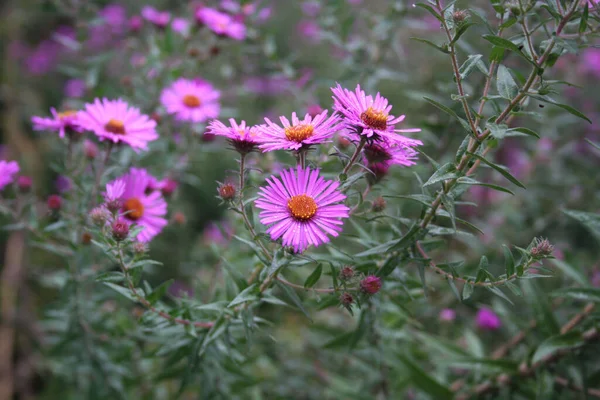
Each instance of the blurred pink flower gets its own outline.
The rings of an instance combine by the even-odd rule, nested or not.
[[[221,246],[226,245],[230,241],[233,236],[233,230],[230,224],[225,221],[216,223],[214,222],[209,222],[204,229],[203,234],[203,239],[204,243],[209,244],[215,244]]]
[[[84,80],[80,79],[71,79],[66,82],[64,89],[64,93],[66,97],[77,98],[83,97],[85,93],[86,89],[86,85]]]
[[[307,39],[311,42],[315,43],[320,40],[320,36],[321,30],[319,24],[311,20],[301,20],[297,26],[297,30],[300,35]]]
[[[140,31],[143,25],[143,20],[141,16],[135,15],[130,18],[128,23],[129,25],[129,29],[135,32]]]
[[[29,73],[33,75],[42,75],[51,71],[57,63],[58,55],[60,48],[57,43],[51,40],[44,40],[28,55],[25,61],[25,65]]]
[[[197,21],[205,25],[217,35],[230,37],[236,40],[244,40],[246,36],[246,28],[244,24],[236,20],[229,15],[208,7],[202,7],[197,10],[195,16]]]
[[[103,19],[105,23],[110,29],[111,33],[116,34],[122,34],[127,23],[127,15],[126,10],[123,6],[119,4],[114,3],[106,6],[101,10],[100,10],[99,14]]]
[[[14,175],[19,172],[20,168],[17,162],[13,161],[0,160],[0,191],[6,186],[14,181]]]
[[[83,128],[80,126],[77,111],[68,110],[63,112],[58,112],[53,108],[50,109],[52,116],[50,117],[43,117],[35,116],[31,118],[34,130],[39,131],[45,130],[46,131],[54,131],[58,132],[60,138],[63,138],[67,134],[74,132],[82,132]]]
[[[439,314],[439,318],[441,321],[448,322],[454,321],[456,317],[456,313],[455,310],[448,308],[444,308],[446,309],[441,310]]]
[[[150,6],[145,6],[141,12],[142,17],[151,23],[160,28],[165,28],[169,23],[171,19],[171,14],[167,11],[160,11]]]
[[[496,313],[492,310],[486,307],[483,307],[477,312],[476,317],[476,323],[479,328],[485,330],[496,330],[500,328],[502,324],[500,319]]]
[[[68,177],[64,175],[58,175],[55,182],[55,186],[58,192],[61,193],[67,192],[71,190],[72,184],[71,179]]]
[[[178,121],[188,121],[197,123],[204,122],[210,119],[217,118],[220,112],[220,91],[216,90],[210,83],[202,80],[189,80],[184,78],[180,78],[162,91],[160,101],[169,114],[173,114]]]
[[[317,1],[311,0],[307,0],[309,1],[304,1],[301,5],[301,7],[302,11],[305,16],[313,18],[319,15],[319,13],[321,9],[321,4]]]
[[[174,18],[171,24],[171,27],[173,31],[178,33],[186,38],[189,34],[190,30],[190,22],[183,18]]]

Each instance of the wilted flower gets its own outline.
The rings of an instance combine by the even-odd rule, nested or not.
[[[132,247],[133,250],[136,254],[140,255],[145,253],[148,251],[148,247],[147,243],[139,242],[135,242]]]
[[[49,210],[53,211],[57,211],[61,209],[62,205],[62,199],[59,195],[53,194],[55,195],[50,195],[47,200],[47,206]]]
[[[209,123],[206,134],[221,136],[226,137],[232,146],[241,154],[246,154],[254,150],[257,144],[256,137],[256,128],[247,126],[245,121],[242,120],[239,125],[233,118],[229,119],[230,126],[228,127],[218,120],[214,120]]]
[[[488,330],[498,330],[501,326],[501,321],[497,314],[489,308],[483,307],[477,312],[476,319],[477,326],[481,329]]]
[[[14,178],[12,176],[19,172],[20,168],[17,162],[11,161],[0,160],[0,189],[1,191],[4,187],[13,182]]]
[[[52,118],[35,116],[31,118],[33,125],[33,129],[37,131],[45,130],[50,131],[55,131],[59,133],[59,137],[63,138],[67,134],[75,132],[82,132],[83,128],[79,125],[78,115],[78,111],[69,110],[62,112],[57,112],[54,108],[50,108]]]
[[[127,174],[112,182],[107,185],[107,193],[110,185],[113,193],[117,194],[121,192],[119,181],[124,182],[124,188],[119,199],[122,205],[121,211],[124,213],[122,221],[128,224],[135,224],[144,227],[137,237],[139,241],[146,242],[150,241],[153,237],[160,233],[167,224],[167,220],[163,217],[167,214],[167,205],[160,191],[145,192],[151,177],[146,170],[133,168]]]
[[[256,202],[257,208],[261,209],[260,218],[261,223],[269,227],[266,232],[275,240],[282,238],[283,246],[293,246],[295,252],[303,252],[310,244],[317,246],[329,242],[328,234],[335,237],[341,232],[342,218],[349,218],[348,207],[340,203],[347,197],[338,190],[339,182],[326,180],[319,176],[319,170],[298,167],[297,170],[291,169],[281,172],[281,180],[275,177],[267,178],[268,186],[260,188],[259,198]]]
[[[155,130],[156,126],[156,122],[152,120],[146,115],[142,114],[138,108],[129,106],[126,102],[120,99],[114,100],[105,99],[95,99],[94,103],[85,105],[85,111],[80,111],[77,115],[79,124],[85,129],[93,132],[102,140],[108,140],[114,143],[124,143],[129,145],[136,151],[148,149],[148,142],[158,139],[158,135]]]
[[[229,15],[208,7],[202,7],[197,10],[195,16],[197,21],[205,25],[217,35],[230,37],[236,40],[244,40],[246,36],[246,26],[241,21],[237,21]]]
[[[260,125],[256,127],[257,134],[257,140],[260,142],[259,147],[263,152],[277,150],[296,150],[305,149],[315,144],[319,144],[329,142],[331,138],[339,128],[339,118],[335,115],[327,117],[328,111],[325,110],[313,118],[307,113],[303,120],[298,119],[296,112],[292,113],[292,123],[285,117],[281,115],[280,120],[283,126],[277,125],[267,118],[265,118],[266,125]]]
[[[441,310],[439,314],[439,318],[441,321],[448,322],[454,321],[456,317],[456,313],[455,310],[448,308],[444,308],[446,309]]]
[[[218,101],[220,97],[220,92],[213,87],[210,83],[202,80],[191,80],[180,78],[171,85],[163,90],[161,94],[161,102],[169,114],[173,114],[177,120],[194,122],[199,123],[213,118],[217,118],[220,112],[220,105]]]
[[[108,221],[111,216],[109,212],[106,208],[102,207],[96,207],[90,211],[89,217],[92,222],[93,223],[98,226],[102,226]]]
[[[372,295],[377,293],[381,289],[382,283],[379,277],[373,275],[369,275],[363,279],[360,283],[360,288],[364,293]]]
[[[421,129],[396,129],[395,125],[401,122],[405,119],[404,114],[398,117],[388,114],[391,110],[392,106],[388,104],[388,100],[377,93],[375,100],[371,95],[367,96],[358,84],[353,93],[338,84],[336,88],[332,88],[334,103],[334,109],[344,116],[344,122],[345,126],[349,131],[366,138],[374,140],[384,140],[407,147],[423,145],[421,141],[409,138],[396,133],[403,132],[419,132]]]

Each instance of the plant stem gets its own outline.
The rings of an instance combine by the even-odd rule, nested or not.
[[[95,184],[92,193],[92,206],[96,205],[97,197],[99,189],[101,182],[102,176],[106,167],[108,164],[113,146],[113,142],[109,142],[104,159],[97,172],[96,177]]]
[[[363,137],[361,137],[361,141],[360,142],[356,148],[350,160],[342,172],[342,174],[347,175],[348,172],[351,168],[355,162],[366,143],[366,139]]]

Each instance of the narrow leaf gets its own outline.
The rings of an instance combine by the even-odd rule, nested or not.
[[[469,155],[480,160],[480,161],[497,171],[507,179],[513,183],[514,184],[522,188],[526,188],[524,185],[513,176],[505,169],[493,163],[481,156],[480,155],[468,152]]]

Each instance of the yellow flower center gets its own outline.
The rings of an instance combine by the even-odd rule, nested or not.
[[[191,108],[196,108],[200,107],[201,103],[201,101],[197,96],[188,94],[183,97],[183,102],[186,107]]]
[[[144,206],[141,201],[137,198],[130,198],[124,202],[123,206],[123,210],[125,214],[125,217],[131,220],[135,221],[139,219],[143,216],[144,212]]]
[[[62,118],[73,116],[77,114],[77,111],[73,110],[66,110],[62,112],[60,112],[57,114],[59,118],[60,119],[64,119]]]
[[[374,110],[371,106],[367,110],[360,115],[361,120],[368,126],[371,128],[379,130],[384,130],[387,128],[387,124],[388,114],[384,112],[379,110]]]
[[[287,205],[292,215],[296,220],[301,221],[307,221],[311,219],[316,213],[318,208],[316,203],[314,199],[307,195],[303,194],[291,197],[288,201]]]
[[[104,128],[105,128],[105,130],[114,134],[123,135],[125,134],[125,129],[123,121],[115,119],[110,119],[106,124]]]
[[[314,131],[314,127],[309,124],[301,124],[285,128],[285,134],[288,140],[293,141],[300,143],[305,140],[313,136]]]

